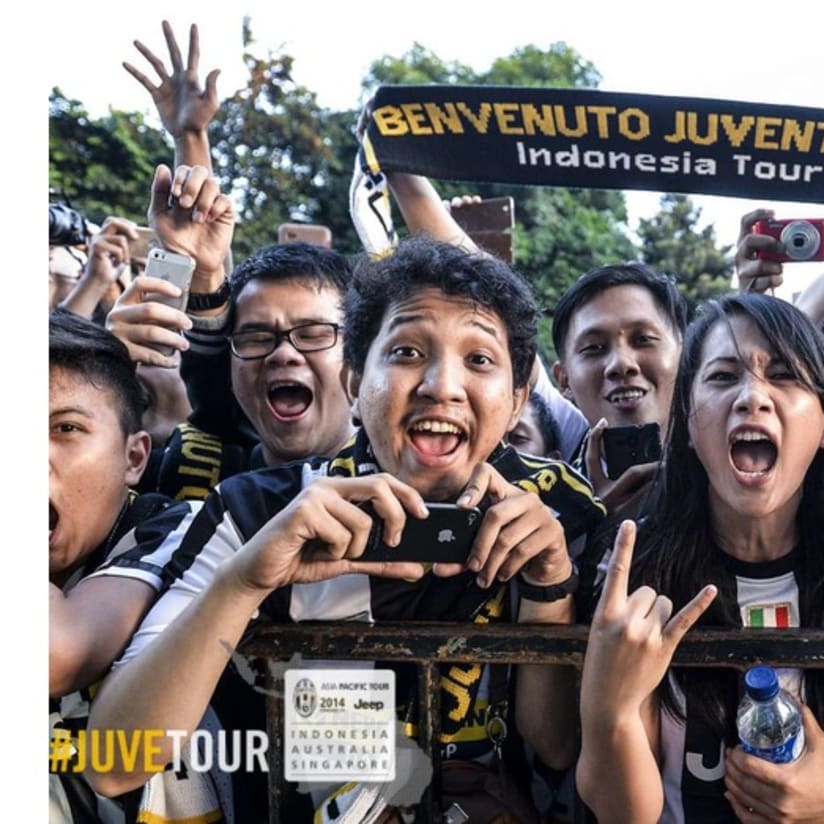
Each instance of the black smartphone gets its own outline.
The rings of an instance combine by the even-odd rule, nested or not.
[[[361,505],[373,519],[373,524],[364,554],[357,561],[365,562],[402,561],[426,562],[463,563],[467,560],[482,519],[482,511],[476,507],[466,509],[451,503],[430,503],[425,504],[429,513],[428,519],[419,519],[408,514],[400,544],[396,547],[387,546],[383,541],[383,521],[377,516],[369,503]]]
[[[655,423],[646,424],[606,428],[603,434],[603,449],[607,467],[607,476],[613,480],[618,478],[631,466],[661,460],[662,450],[659,425]]]

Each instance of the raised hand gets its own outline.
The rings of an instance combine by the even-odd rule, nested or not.
[[[161,164],[157,168],[152,185],[152,194],[148,214],[149,222],[162,246],[172,251],[183,253],[195,259],[196,267],[192,283],[192,292],[210,292],[217,288],[224,278],[223,262],[230,251],[235,219],[234,210],[231,200],[221,193],[217,179],[203,166],[178,166],[173,177],[168,167]]]
[[[669,598],[645,585],[628,594],[628,584],[636,535],[636,524],[625,520],[620,526],[609,563],[601,596],[593,618],[583,668],[581,694],[582,721],[588,713],[619,715],[626,712],[639,712],[642,704],[661,682],[669,666],[678,643],[708,607],[717,593],[715,585],[706,586],[676,614],[672,615],[673,605]]]
[[[190,28],[188,57],[185,67],[179,47],[169,22],[164,20],[162,26],[169,53],[171,72],[167,70],[162,60],[140,41],[135,40],[134,45],[152,66],[160,80],[155,84],[142,72],[128,62],[123,63],[124,68],[149,92],[157,108],[162,124],[176,140],[184,136],[185,132],[204,132],[217,111],[219,106],[216,83],[220,70],[215,68],[207,74],[204,88],[200,84],[198,72],[200,54],[198,27],[193,23]]]
[[[191,328],[192,324],[185,312],[152,300],[145,301],[146,294],[164,295],[171,298],[180,297],[180,289],[166,280],[139,275],[118,299],[106,318],[106,327],[125,344],[133,361],[140,363],[168,368],[179,366],[179,357],[176,350],[185,351],[190,345],[179,332]],[[170,350],[174,353],[169,355],[163,353]]]
[[[777,288],[783,283],[782,264],[779,262],[764,260],[757,255],[759,251],[773,249],[779,244],[772,236],[753,233],[753,227],[757,221],[774,217],[774,211],[765,209],[758,209],[744,215],[741,220],[740,234],[737,243],[735,258],[735,269],[739,283],[739,291],[746,293],[752,291],[763,292]]]

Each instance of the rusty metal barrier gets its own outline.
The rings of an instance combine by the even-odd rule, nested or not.
[[[434,623],[414,622],[381,624],[309,622],[298,624],[275,624],[258,627],[241,645],[243,655],[284,662],[296,655],[309,659],[352,659],[382,662],[413,662],[418,666],[419,744],[433,762],[433,781],[428,808],[424,813],[430,822],[438,821],[437,815],[440,715],[437,665],[448,663],[557,664],[581,668],[590,627],[583,625]],[[675,652],[674,663],[681,666],[734,668],[742,670],[759,663],[783,667],[824,668],[824,630],[798,629],[708,629],[689,631]],[[282,824],[279,811],[285,788],[283,777],[283,698],[267,695],[267,723],[270,745],[269,752],[270,824]],[[282,695],[282,685],[270,684],[271,692]]]

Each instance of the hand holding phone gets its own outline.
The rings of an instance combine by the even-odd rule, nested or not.
[[[179,297],[173,297],[155,292],[148,292],[143,295],[143,302],[154,301],[184,312],[188,301],[189,289],[196,264],[195,260],[186,255],[175,253],[159,247],[150,249],[144,275],[167,281],[182,291]],[[173,348],[165,346],[156,346],[157,351],[167,356],[171,356],[176,352]]]
[[[145,301],[153,300],[184,311],[188,300],[188,295],[193,273],[196,265],[194,259],[186,255],[171,252],[159,247],[155,247],[149,251],[145,275],[158,278],[170,282],[181,290],[181,296],[174,298],[154,292],[148,293],[143,297]]]
[[[607,477],[612,480],[619,479],[630,466],[660,461],[662,453],[659,423],[649,423],[640,425],[605,428],[602,438],[604,455],[607,466]]]
[[[411,561],[415,562],[466,563],[482,519],[482,511],[477,507],[463,508],[451,503],[425,502],[430,517],[419,519],[411,516],[407,518],[399,546],[391,547],[382,542],[383,522],[376,514],[370,504],[366,502],[360,506],[373,517],[373,524],[364,553],[356,561],[363,562]]]

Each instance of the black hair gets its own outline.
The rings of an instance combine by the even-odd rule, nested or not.
[[[717,548],[711,525],[707,473],[689,443],[692,387],[703,356],[704,341],[714,325],[740,316],[748,319],[755,325],[799,384],[815,394],[824,410],[824,337],[801,311],[783,300],[758,294],[733,295],[704,304],[686,334],[672,403],[671,428],[666,454],[646,520],[639,529],[633,584],[647,583],[671,598],[677,611],[705,584],[731,580],[724,573],[724,553]],[[806,472],[797,517],[800,538],[798,563],[804,574],[797,575],[801,626],[824,627],[824,554],[819,546],[824,529],[824,452],[820,449]],[[739,676],[732,670],[676,668],[673,672],[688,701],[690,714],[699,715],[718,735],[735,742],[734,721]],[[699,620],[699,625],[737,627],[742,625],[735,592],[722,590]],[[807,670],[805,676],[807,699],[819,720],[824,720],[824,672]],[[673,689],[666,678],[659,691],[664,708],[677,717],[682,716]]]
[[[369,349],[379,330],[388,307],[430,287],[441,290],[445,295],[464,297],[494,312],[501,318],[507,331],[509,353],[512,364],[514,388],[520,388],[527,384],[537,351],[537,325],[538,309],[530,287],[523,278],[501,260],[481,252],[470,252],[453,245],[421,236],[404,238],[390,256],[375,260],[362,258],[356,267],[353,281],[345,296],[344,358],[356,373],[362,374]]]
[[[672,276],[658,272],[645,264],[634,262],[604,266],[590,270],[569,287],[559,300],[554,311],[552,333],[554,346],[558,358],[564,358],[564,349],[574,313],[598,295],[613,287],[629,285],[639,286],[647,289],[673,330],[679,338],[683,337],[687,321],[687,303],[678,291]]]
[[[343,294],[351,281],[351,267],[347,258],[339,252],[312,244],[300,242],[292,244],[277,244],[261,247],[235,267],[229,280],[231,306],[234,307],[242,290],[252,281],[307,281],[319,288],[328,286],[338,290]]]
[[[146,392],[136,376],[136,368],[130,357],[126,346],[108,330],[92,321],[61,308],[51,313],[49,320],[49,367],[68,370],[77,374],[96,387],[109,389],[119,406],[118,415],[123,433],[127,436],[140,430],[142,416],[147,406]]]

